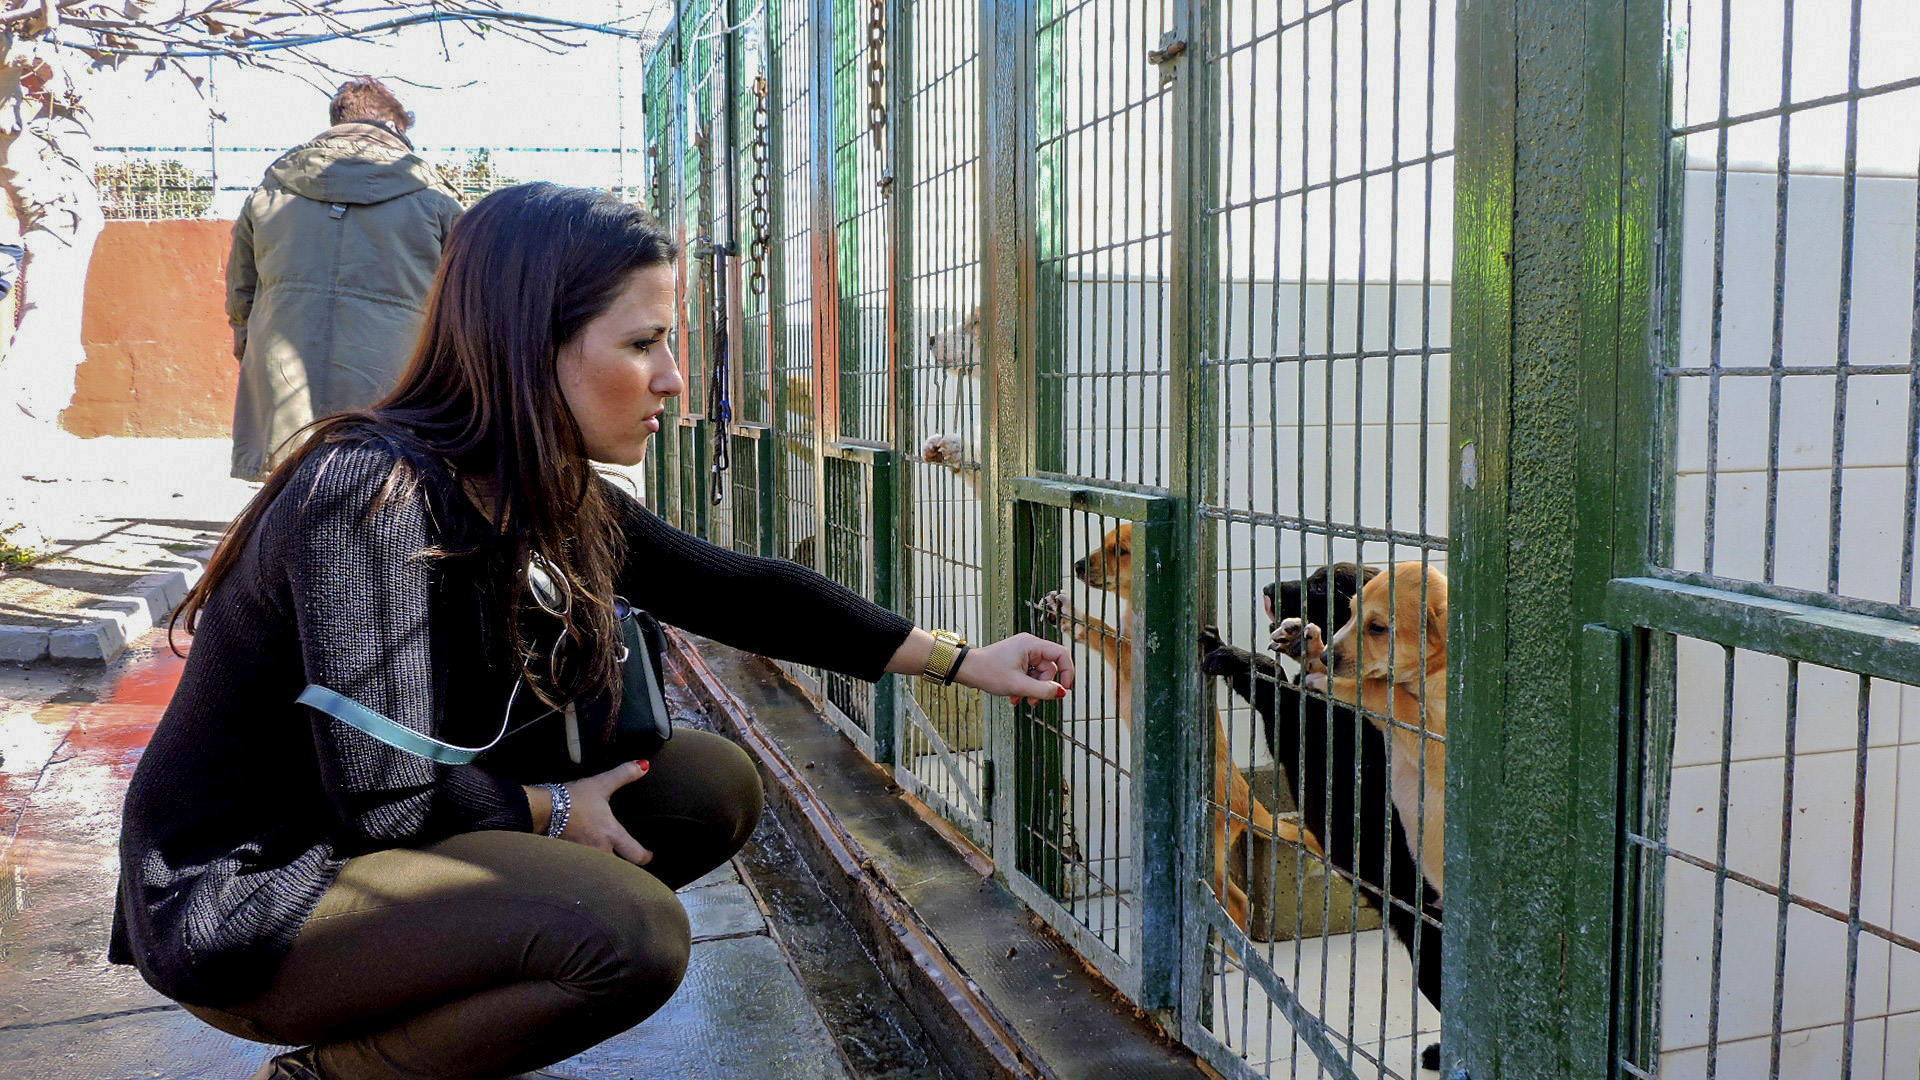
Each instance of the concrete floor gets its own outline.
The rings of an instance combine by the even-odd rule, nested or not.
[[[0,844],[7,844],[0,865],[0,1077],[36,1080],[127,1080],[131,1078],[244,1078],[274,1050],[214,1032],[147,987],[132,969],[105,963],[116,867],[119,811],[128,779],[160,714],[180,666],[153,634],[109,668],[0,668]],[[552,1069],[579,1080],[700,1077],[839,1080],[853,1076],[753,889],[731,864],[681,892],[696,935],[690,970],[678,994],[659,1014],[621,1036]]]

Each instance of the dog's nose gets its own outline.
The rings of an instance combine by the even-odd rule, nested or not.
[[[1073,571],[1076,577],[1084,579],[1086,567],[1086,560],[1083,558],[1075,561],[1073,565]]]

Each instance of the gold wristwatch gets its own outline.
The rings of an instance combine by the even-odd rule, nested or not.
[[[961,660],[969,646],[964,638],[948,630],[933,630],[934,644],[921,677],[941,685],[952,685]]]

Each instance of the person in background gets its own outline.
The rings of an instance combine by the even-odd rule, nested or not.
[[[379,80],[362,76],[344,83],[330,102],[330,128],[278,158],[248,197],[234,225],[227,274],[227,307],[240,373],[234,417],[233,477],[258,482],[297,447],[296,435],[316,418],[369,406],[393,388],[411,351],[444,243],[462,207],[436,167],[415,153],[407,135],[414,117]]]

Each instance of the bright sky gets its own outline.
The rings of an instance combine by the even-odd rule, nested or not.
[[[314,53],[343,71],[381,76],[416,114],[413,140],[436,160],[463,155],[432,153],[432,147],[619,147],[638,149],[643,141],[640,91],[643,46],[630,39],[583,33],[569,35],[581,47],[555,54],[490,31],[482,38],[461,27],[416,26],[367,42],[337,42],[315,47]],[[306,140],[327,126],[326,108],[336,75],[249,70],[231,61],[188,61],[195,73],[211,72],[210,93],[203,97],[185,77],[171,71],[147,79],[145,65],[131,58],[121,70],[101,74],[88,96],[98,146],[257,147],[269,152],[220,154],[220,186],[249,188],[278,151]],[[546,178],[604,187],[619,180],[616,154],[495,154],[496,165],[522,179]],[[564,6],[569,18],[658,31],[672,16],[672,0],[575,0]],[[225,192],[214,212],[230,216],[244,192]],[[207,155],[177,155],[198,171],[209,171]],[[627,183],[640,183],[639,160],[629,159]]]

